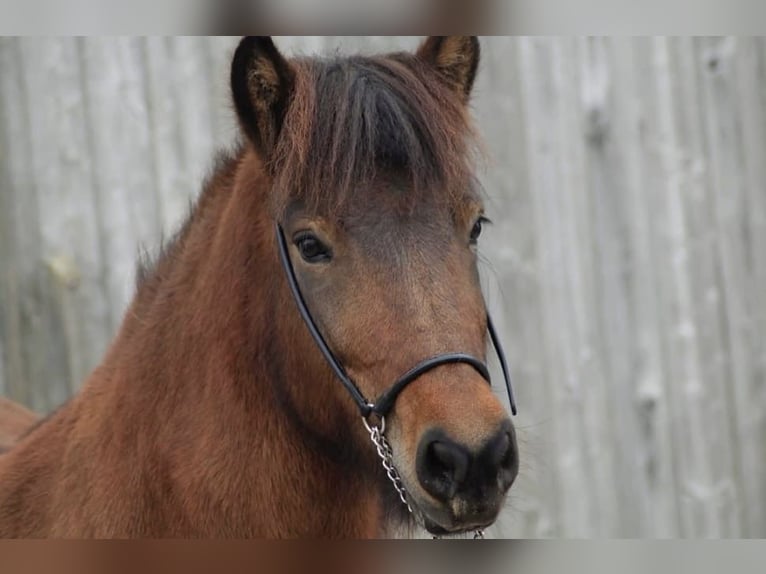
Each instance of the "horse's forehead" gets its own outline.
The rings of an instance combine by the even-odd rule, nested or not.
[[[411,205],[397,203],[391,199],[371,196],[367,201],[356,202],[348,207],[342,219],[342,224],[345,234],[366,257],[384,266],[413,263],[413,256],[426,263],[432,257],[438,257],[445,253],[455,236],[456,223],[458,216],[453,206],[434,200],[423,200]]]
[[[396,235],[417,233],[419,229],[424,233],[443,232],[452,226],[456,212],[456,205],[439,196],[439,191],[435,190],[427,194],[415,195],[413,191],[400,187],[387,186],[375,189],[361,190],[357,198],[346,205],[342,219],[344,227],[350,232],[359,235],[373,234]]]
[[[476,187],[466,182],[449,182],[447,187],[432,187],[425,189],[415,189],[405,181],[395,175],[386,174],[373,184],[357,188],[353,196],[343,207],[345,219],[360,226],[371,227],[382,222],[395,227],[427,222],[446,223],[460,219],[473,210],[481,203]]]

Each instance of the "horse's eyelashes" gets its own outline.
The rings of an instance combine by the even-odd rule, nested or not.
[[[329,261],[332,257],[331,251],[324,243],[311,233],[301,233],[295,237],[294,242],[304,260],[309,263],[317,263]]]
[[[478,239],[482,232],[484,224],[491,224],[491,222],[487,217],[481,216],[475,222],[470,234],[470,242],[472,245],[477,243]]]

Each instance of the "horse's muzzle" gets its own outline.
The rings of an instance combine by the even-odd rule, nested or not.
[[[419,505],[426,515],[426,527],[433,533],[455,532],[485,526],[494,522],[501,507],[506,493],[513,483],[518,473],[518,453],[514,429],[509,420],[505,420],[498,431],[477,448],[470,448],[453,440],[441,428],[430,429],[420,438],[416,460],[416,471],[420,486],[429,496],[430,500]]]

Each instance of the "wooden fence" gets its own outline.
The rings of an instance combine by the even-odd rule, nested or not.
[[[495,223],[483,243],[483,278],[508,351],[521,409],[522,475],[495,535],[537,537],[766,537],[766,39],[523,39],[494,37],[483,40],[483,60],[474,101],[475,114],[493,158],[481,176],[489,196],[489,214]],[[217,147],[230,144],[236,136],[227,93],[228,62],[235,38],[7,39],[0,39],[0,392],[44,413],[67,399],[102,356],[132,294],[138,246],[154,251],[162,234],[170,234],[183,218]],[[285,51],[322,52],[412,48],[417,38],[279,38]]]

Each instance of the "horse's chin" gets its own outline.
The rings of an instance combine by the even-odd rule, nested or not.
[[[446,528],[432,521],[425,516],[423,519],[423,526],[430,535],[442,537],[449,536],[455,536],[485,529],[492,525],[495,520],[489,522],[466,525],[453,526],[452,528]]]
[[[448,536],[455,536],[480,530],[486,529],[494,523],[497,517],[496,512],[479,516],[464,517],[460,519],[453,517],[450,511],[445,507],[440,506],[438,507],[428,504],[419,504],[415,501],[411,501],[416,514],[420,516],[420,521],[427,532],[432,535],[441,537]]]

